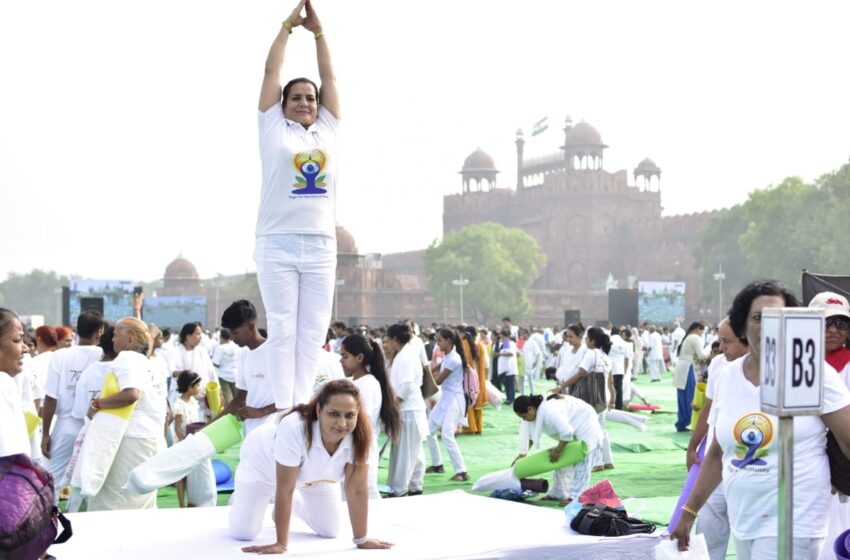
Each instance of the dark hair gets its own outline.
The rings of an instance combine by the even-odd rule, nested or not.
[[[77,333],[79,337],[87,339],[92,337],[101,329],[106,325],[102,314],[96,310],[86,310],[79,314],[77,321]]]
[[[35,329],[35,336],[37,340],[50,347],[55,347],[58,343],[56,330],[53,326],[43,325]]]
[[[501,319],[502,321],[506,321],[511,322],[511,318],[508,316],[506,316]]]
[[[201,379],[200,375],[194,372],[187,370],[183,370],[179,375],[177,379],[177,391],[182,394],[185,394],[194,384],[200,383]]]
[[[114,325],[109,324],[107,323],[104,328],[102,335],[100,337],[97,345],[103,350],[103,361],[108,361],[115,358],[116,354],[113,343]]]
[[[343,329],[347,329],[345,322],[341,321],[335,321],[332,325],[333,328]]]
[[[230,330],[227,328],[221,328],[219,335],[220,339],[228,341],[232,339],[232,335]]]
[[[257,317],[257,310],[249,300],[241,299],[234,302],[226,308],[221,317],[221,323],[222,327],[233,330],[241,326],[250,321],[256,321]]]
[[[716,341],[712,342],[711,347],[712,350],[718,350],[720,347],[720,341],[718,340],[714,340]]]
[[[167,339],[172,335],[172,331],[170,328],[166,327],[161,330],[163,338]]]
[[[691,323],[686,331],[686,333],[679,345],[677,349],[677,354],[680,353],[684,342],[684,339],[691,334],[700,329],[705,329],[705,325],[700,322],[696,321]]]
[[[463,370],[464,372],[468,366],[465,354],[463,350],[462,342],[457,332],[448,328],[440,328],[437,334],[444,339],[452,341],[454,349],[457,352],[461,359]]]
[[[605,354],[609,353],[612,345],[609,337],[600,327],[592,327],[587,330],[587,339],[593,341],[595,347],[601,349]]]
[[[312,85],[314,89],[317,101],[317,103],[321,104],[321,96],[320,91],[318,87],[313,81],[309,79],[304,77],[300,77],[289,81],[282,89],[281,103],[285,104],[291,90],[294,85],[306,83]]]
[[[521,395],[514,400],[513,405],[513,409],[516,414],[523,414],[527,412],[530,407],[534,407],[538,409],[544,400],[543,396],[539,395],[529,395],[531,396]]]
[[[556,378],[557,368],[553,367],[547,367],[545,371],[545,378],[548,380],[555,380]]]
[[[474,329],[471,335],[467,330],[466,327],[457,330],[462,341],[467,343],[463,346],[464,352],[467,347],[469,348],[469,356],[473,363],[477,363],[479,359],[475,341],[475,336]]]
[[[5,335],[7,330],[12,326],[14,320],[20,321],[16,313],[9,309],[4,308],[0,308],[0,336]]]
[[[411,339],[411,332],[408,326],[403,323],[398,323],[387,327],[386,335],[391,339],[395,339],[403,345],[408,343]]]
[[[574,323],[567,326],[565,330],[570,330],[574,334],[580,338],[582,337],[585,331],[585,328],[581,322],[577,323]]]
[[[395,399],[395,395],[389,381],[385,365],[383,353],[378,343],[373,340],[368,340],[360,334],[346,336],[342,343],[342,348],[350,354],[356,356],[362,354],[364,358],[364,365],[368,365],[368,371],[379,383],[381,390],[381,405],[379,417],[390,440],[396,441],[400,431],[400,414]]]
[[[304,421],[304,428],[308,451],[312,445],[312,423],[318,420],[318,408],[324,408],[332,397],[338,394],[346,394],[351,396],[356,400],[358,410],[357,421],[353,434],[354,446],[354,463],[361,465],[368,464],[368,456],[371,443],[371,428],[368,416],[363,409],[359,390],[352,382],[346,379],[336,379],[324,384],[317,395],[308,404],[299,404],[292,409],[293,412],[298,412]]]
[[[197,328],[201,327],[201,324],[198,322],[190,322],[183,325],[180,332],[179,337],[179,343],[184,344],[188,336],[192,335]]]
[[[786,307],[798,307],[799,303],[795,295],[778,280],[757,280],[746,285],[735,297],[729,312],[729,322],[732,329],[742,342],[746,342],[746,324],[752,303],[758,296],[779,296],[783,298]]]

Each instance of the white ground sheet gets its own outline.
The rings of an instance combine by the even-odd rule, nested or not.
[[[347,508],[342,508],[343,528],[338,539],[326,539],[316,536],[297,517],[292,520],[287,558],[346,558],[391,560],[492,558],[537,559],[579,558],[586,559],[651,559],[660,534],[613,538],[579,536],[567,528],[563,511],[473,495],[459,490],[440,494],[370,501],[369,535],[396,543],[391,550],[357,550],[352,543]],[[207,560],[243,558],[240,548],[249,544],[269,544],[275,541],[270,505],[261,535],[252,543],[233,540],[228,533],[229,507],[78,513],[67,516],[72,520],[74,536],[67,544],[53,546],[50,552],[62,560],[160,560],[200,558]]]

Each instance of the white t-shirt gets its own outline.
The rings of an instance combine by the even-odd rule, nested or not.
[[[285,118],[280,104],[276,104],[263,113],[259,113],[259,139],[262,168],[262,185],[256,230],[256,236],[279,234],[317,234],[335,238],[337,181],[337,143],[338,121],[326,108],[320,106],[315,123],[306,129],[300,124]]]
[[[0,457],[18,454],[30,455],[31,447],[26,426],[22,404],[22,397],[18,387],[13,378],[4,372],[0,372],[0,428]]]
[[[777,536],[778,430],[777,417],[760,412],[760,388],[751,384],[744,375],[743,366],[749,355],[729,363],[722,374],[722,383],[716,383],[709,422],[715,429],[715,437],[723,452],[723,486],[727,501],[731,532],[738,540]],[[800,416],[794,418],[794,538],[826,538],[831,489],[829,466],[825,451],[826,441],[826,428],[820,416]],[[850,394],[832,367],[824,364],[823,414],[834,412],[850,405]]]
[[[532,374],[539,369],[543,362],[544,355],[541,347],[537,341],[530,337],[524,342],[522,350],[524,365],[525,374]]]
[[[43,400],[45,395],[44,391],[47,381],[47,376],[49,364],[54,352],[51,351],[38,354],[31,359],[31,370],[33,374],[36,391],[34,395],[34,398]]]
[[[586,351],[578,367],[588,373],[598,371],[602,371],[605,375],[605,394],[606,402],[610,401],[611,397],[608,383],[612,373],[611,358],[600,349],[594,348]]]
[[[399,408],[400,412],[408,411],[425,410],[425,404],[421,392],[421,387],[423,379],[423,368],[417,347],[408,342],[395,357],[392,362],[390,373],[390,382],[394,392],[401,400]]]
[[[313,395],[316,395],[324,384],[330,381],[345,378],[345,373],[341,365],[341,356],[334,352],[327,352],[323,350],[319,352],[318,361],[318,371],[314,380]]]
[[[98,346],[71,346],[52,353],[47,372],[47,380],[45,388],[46,395],[57,400],[55,416],[61,419],[71,418],[76,396],[76,385],[81,374],[90,364],[100,360],[104,351]]]
[[[231,383],[235,382],[237,373],[240,353],[239,347],[234,342],[229,342],[218,345],[213,352],[212,361],[214,365],[218,364],[218,374],[221,379]]]
[[[561,383],[567,380],[574,375],[578,370],[581,362],[588,350],[586,346],[582,344],[574,351],[571,345],[564,344],[559,355],[560,364],[556,372],[556,379]]]
[[[525,454],[528,450],[528,440],[534,441],[534,448],[541,448],[541,435],[544,434],[557,441],[569,441],[574,438],[587,443],[589,451],[596,449],[603,437],[597,413],[591,406],[577,398],[567,395],[558,395],[562,398],[553,398],[542,402],[537,411],[537,416],[533,422],[522,422],[520,429],[520,452]]]
[[[184,345],[178,344],[172,354],[172,366],[175,371],[190,371],[198,374],[201,378],[201,387],[198,398],[203,399],[206,394],[206,385],[211,381],[217,381],[217,376],[209,354],[205,348],[201,345],[196,346],[192,351],[188,351]],[[171,395],[171,399],[176,398],[176,378],[172,383],[173,390]]]
[[[456,349],[453,348],[451,352],[443,358],[440,368],[441,372],[448,369],[450,373],[440,386],[441,390],[444,395],[449,394],[463,394],[463,366],[461,358]]]
[[[281,420],[277,427],[274,445],[274,457],[276,462],[284,466],[293,467],[300,467],[297,480],[302,485],[316,481],[331,481],[340,482],[344,480],[345,465],[353,463],[353,437],[350,433],[340,443],[333,455],[329,454],[323,445],[318,420],[312,423],[312,444],[308,450],[304,427],[304,421],[298,413],[292,413]]]
[[[499,375],[517,375],[518,371],[517,360],[517,350],[516,343],[512,340],[509,339],[500,341],[500,352],[511,352],[514,354],[510,356],[498,356],[497,366]]]
[[[83,371],[77,383],[74,406],[72,413],[73,417],[83,421],[86,417],[92,400],[100,395],[106,375],[112,369],[112,361],[99,361],[91,364]]]
[[[130,388],[138,389],[140,393],[125,433],[125,437],[144,439],[154,439],[163,437],[164,423],[167,409],[166,404],[166,397],[161,386],[156,387],[150,360],[143,354],[133,351],[121,351],[112,363],[111,370],[117,378],[119,389],[124,390]]]
[[[382,395],[380,383],[372,374],[366,374],[352,382],[357,386],[360,393],[361,404],[369,417],[373,432],[373,437],[376,437],[380,430],[380,412],[382,404]]]
[[[615,375],[625,375],[625,361],[629,352],[629,344],[619,335],[613,335],[610,340],[612,345],[609,354],[611,360],[612,374]]]
[[[650,333],[648,338],[649,344],[649,348],[648,359],[653,360],[663,360],[663,344],[661,335],[657,332]]]
[[[175,418],[178,416],[182,416],[181,423],[185,432],[185,427],[189,424],[194,423],[199,421],[198,408],[197,400],[193,397],[189,397],[188,401],[184,401],[181,396],[172,406],[172,412]]]
[[[271,350],[267,343],[263,343],[252,351],[246,347],[240,354],[240,361],[236,377],[236,388],[247,391],[245,405],[254,408],[261,408],[275,403],[270,378],[270,358]],[[273,413],[264,418],[248,419],[244,420],[244,428],[246,436],[253,430],[273,417]]]

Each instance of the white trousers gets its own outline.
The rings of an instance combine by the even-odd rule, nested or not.
[[[54,482],[56,499],[58,504],[60,484],[63,480],[74,450],[74,443],[79,432],[83,425],[82,420],[57,418],[50,437],[50,459],[44,459],[44,466],[52,475]]]
[[[604,410],[598,414],[599,421],[603,436],[599,448],[593,453],[589,452],[587,456],[591,456],[591,462],[593,467],[598,466],[603,466],[607,464],[613,465],[613,459],[611,447],[610,437],[605,426],[605,423],[608,410]]]
[[[387,483],[393,493],[401,495],[422,490],[424,475],[424,453],[422,445],[422,435],[420,425],[425,422],[417,418],[424,415],[424,411],[400,411],[401,427],[396,443],[391,443],[391,451],[388,470]]]
[[[320,537],[333,538],[338,537],[340,526],[340,514],[342,502],[338,483],[320,483],[312,486],[297,488],[293,494],[291,514],[301,519]],[[261,531],[267,506],[275,497],[275,486],[263,483],[241,483],[236,485],[231,501],[230,524],[230,534],[234,539],[249,541],[254,539]]]
[[[156,509],[157,491],[139,495],[123,488],[132,469],[155,456],[165,448],[164,437],[149,439],[124,437],[121,442],[108,474],[99,492],[94,496],[88,498],[88,511],[98,511],[132,509]]]
[[[725,496],[721,488],[713,492],[700,510],[696,522],[696,532],[704,535],[711,560],[723,560],[726,556],[730,534],[730,529]]]
[[[450,406],[444,411],[442,425],[438,424],[432,420],[429,420],[429,426],[430,432],[427,438],[428,447],[432,465],[437,466],[442,465],[442,458],[439,446],[436,437],[436,432],[440,431],[442,440],[452,462],[455,474],[466,472],[466,467],[459,447],[455,438],[455,429],[463,422],[465,411],[461,411],[459,406]],[[512,378],[509,382],[513,382]]]
[[[647,359],[648,367],[650,375],[652,380],[661,380],[661,373],[664,368],[664,363],[663,359]]]
[[[272,351],[271,362],[279,367],[270,374],[276,408],[283,409],[309,401],[312,396],[314,380],[319,368],[319,358],[331,318],[336,268],[336,239],[319,235],[281,234],[257,237],[254,259],[257,267],[257,278],[266,312],[269,337],[267,343]]]
[[[778,546],[777,537],[765,537],[751,540],[742,540],[735,538],[735,547],[738,560],[773,560],[777,558]],[[821,538],[814,539],[800,538],[794,538],[791,557],[795,560],[817,560],[825,539]]]

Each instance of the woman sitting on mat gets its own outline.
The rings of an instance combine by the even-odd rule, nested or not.
[[[554,463],[568,444],[583,440],[587,445],[587,454],[582,462],[555,470],[553,474],[553,485],[542,500],[559,500],[562,507],[568,504],[588,488],[595,452],[601,444],[603,435],[595,410],[585,402],[572,396],[550,395],[545,401],[541,395],[521,396],[513,402],[513,410],[523,421],[520,431],[520,453],[517,459],[525,456],[528,449],[532,447],[539,448],[541,444],[541,434],[546,434],[559,443],[550,450],[550,460]]]
[[[350,380],[336,380],[326,383],[310,403],[297,406],[276,425],[271,423],[260,426],[250,433],[242,446],[230,519],[231,535],[240,540],[251,540],[260,532],[267,505],[273,495],[275,499],[274,517],[277,539],[274,544],[242,548],[244,552],[264,554],[280,554],[287,551],[291,514],[300,518],[321,537],[334,538],[339,534],[339,510],[342,505],[338,482],[343,480],[355,545],[364,549],[388,549],[393,543],[367,537],[368,505],[368,460],[371,437],[369,419],[363,410],[358,389]]]

